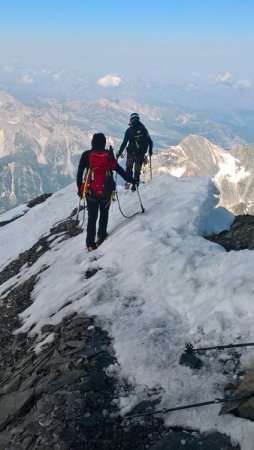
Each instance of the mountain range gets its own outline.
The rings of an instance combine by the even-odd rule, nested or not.
[[[115,101],[104,99],[86,101],[68,99],[36,98],[25,104],[3,91],[0,91],[0,212],[4,212],[37,196],[46,193],[51,193],[75,180],[79,158],[83,150],[89,149],[93,132],[104,132],[107,137],[107,143],[118,149],[129,121],[130,112],[138,111],[154,142],[154,152],[161,155],[154,158],[155,175],[158,167],[164,165],[164,170],[177,174],[184,173],[182,165],[186,166],[185,173],[191,175],[195,174],[216,177],[216,183],[222,192],[223,205],[244,205],[241,209],[250,211],[250,204],[251,183],[247,175],[252,158],[252,147],[243,146],[246,142],[231,124],[229,125],[209,119],[203,115],[183,111],[174,105],[154,105],[140,104],[130,99]],[[231,147],[238,142],[228,153],[218,146],[218,142]],[[227,174],[218,168],[220,164],[227,164]],[[238,177],[233,183],[231,170],[237,171]],[[204,138],[203,134],[213,136],[213,143]],[[244,176],[239,179],[240,169],[240,164],[244,169]],[[230,170],[229,159],[233,165]],[[195,137],[189,133],[199,135]]]

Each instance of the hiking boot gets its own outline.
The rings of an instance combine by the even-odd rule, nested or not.
[[[130,183],[126,182],[125,185],[125,189],[128,190],[129,190],[130,186]]]
[[[131,190],[133,192],[137,191],[136,190],[136,186],[134,185],[132,185]]]
[[[90,252],[97,249],[97,245],[95,243],[91,245],[87,245],[87,249],[89,253]]]
[[[102,244],[105,240],[107,237],[108,235],[107,232],[105,236],[100,236],[98,233],[97,237],[96,244],[98,246]]]

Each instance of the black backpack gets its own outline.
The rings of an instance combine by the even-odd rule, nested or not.
[[[144,125],[140,122],[136,124],[133,124],[130,128],[129,148],[136,153],[139,153],[144,154],[147,152],[149,144],[149,134]]]

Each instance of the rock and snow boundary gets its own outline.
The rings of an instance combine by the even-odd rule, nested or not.
[[[140,192],[146,212],[127,221],[122,217],[116,203],[112,206],[108,229],[109,237],[98,250],[88,255],[85,248],[85,233],[80,234],[66,241],[54,240],[49,251],[43,254],[30,268],[26,263],[18,273],[1,285],[0,295],[5,296],[13,288],[40,272],[32,294],[33,303],[19,316],[22,324],[17,332],[29,332],[32,336],[37,334],[38,351],[42,344],[41,327],[46,324],[58,324],[66,315],[76,312],[95,316],[113,339],[115,355],[119,365],[111,365],[107,371],[132,384],[134,389],[130,395],[123,392],[116,401],[124,415],[154,390],[160,399],[157,409],[223,397],[224,386],[231,380],[230,375],[223,375],[221,365],[217,358],[208,358],[202,369],[197,372],[187,367],[180,366],[178,361],[187,341],[200,346],[230,343],[238,339],[242,342],[253,341],[254,333],[252,325],[254,313],[253,297],[254,287],[253,273],[254,253],[248,250],[228,253],[220,246],[204,239],[206,235],[228,229],[235,217],[223,208],[217,208],[216,189],[208,178],[177,178],[166,175],[152,180],[141,187]],[[76,186],[72,184],[29,211],[24,216],[2,228],[0,235],[0,245],[1,251],[0,270],[32,246],[58,222],[69,216],[76,203]],[[169,414],[164,418],[168,426],[176,425],[202,431],[214,428],[229,435],[234,443],[239,442],[242,450],[250,450],[254,439],[254,423],[230,415],[218,416],[220,405],[212,406]],[[128,216],[140,208],[137,194],[120,190],[119,195],[122,208]],[[252,349],[243,350],[242,363],[245,368],[253,365],[254,357]],[[87,279],[84,274],[90,269],[95,275]]]

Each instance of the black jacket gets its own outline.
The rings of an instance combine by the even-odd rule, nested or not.
[[[137,124],[133,124],[126,130],[123,142],[122,143],[119,150],[118,155],[119,156],[122,154],[125,148],[129,142],[131,138],[133,126],[136,126]],[[139,120],[138,124],[141,125],[146,130],[148,139],[148,147],[149,155],[151,156],[153,153],[153,142],[149,134],[149,133],[142,123]]]

